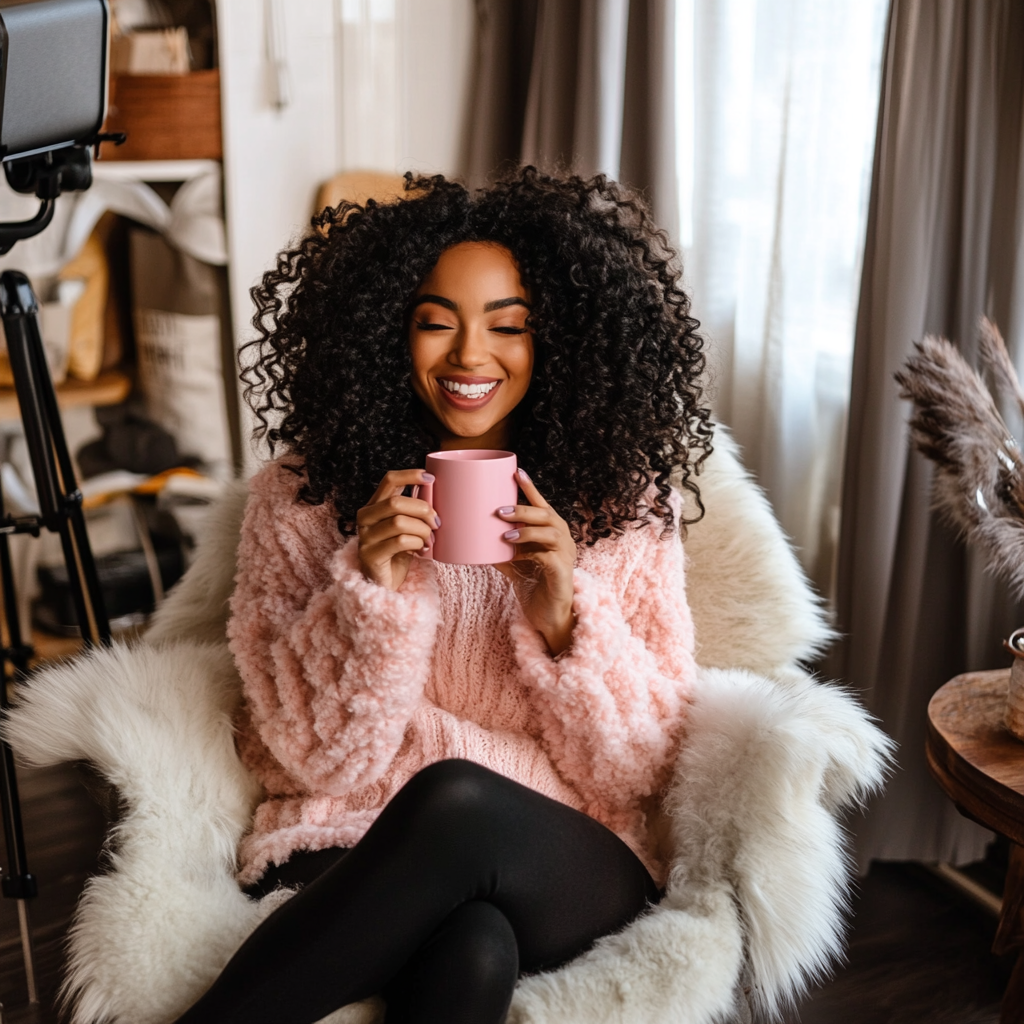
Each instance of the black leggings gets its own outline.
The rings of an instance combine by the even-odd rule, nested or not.
[[[599,937],[623,927],[660,896],[641,860],[614,833],[588,816],[469,761],[448,760],[424,768],[395,795],[359,843],[348,853],[308,855],[308,865],[335,862],[273,913],[247,939],[206,994],[178,1021],[182,1024],[311,1024],[341,1006],[380,992],[387,1002],[387,1024],[497,1024],[504,1020],[519,972],[554,968],[575,957]]]

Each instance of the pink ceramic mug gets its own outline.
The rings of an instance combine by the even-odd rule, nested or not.
[[[512,560],[516,546],[503,538],[503,534],[515,526],[497,516],[497,508],[518,504],[517,463],[515,454],[507,451],[482,449],[433,452],[427,455],[425,469],[435,477],[432,483],[417,486],[412,495],[422,498],[432,505],[441,520],[441,526],[434,531],[430,548],[421,555],[442,562],[461,564],[493,564]]]

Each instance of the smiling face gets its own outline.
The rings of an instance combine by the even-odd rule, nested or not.
[[[445,251],[417,290],[409,328],[413,388],[424,405],[444,451],[460,448],[504,448],[509,444],[510,415],[528,391],[533,365],[533,336],[526,323],[529,312],[528,295],[510,250],[496,243],[463,242]]]

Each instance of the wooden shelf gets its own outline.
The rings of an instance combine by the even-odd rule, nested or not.
[[[85,406],[102,406],[118,404],[127,397],[131,388],[131,380],[127,375],[119,371],[107,371],[91,382],[84,382],[69,378],[63,383],[56,386],[58,404],[62,409]],[[0,420],[20,419],[20,411],[15,389],[6,387],[0,387]]]

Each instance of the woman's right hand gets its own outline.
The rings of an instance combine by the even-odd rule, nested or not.
[[[433,476],[420,469],[387,472],[367,505],[357,511],[356,519],[359,565],[365,577],[391,590],[396,590],[404,583],[413,556],[429,544],[432,532],[440,523],[435,510],[423,499],[402,496],[404,487],[432,482]]]

